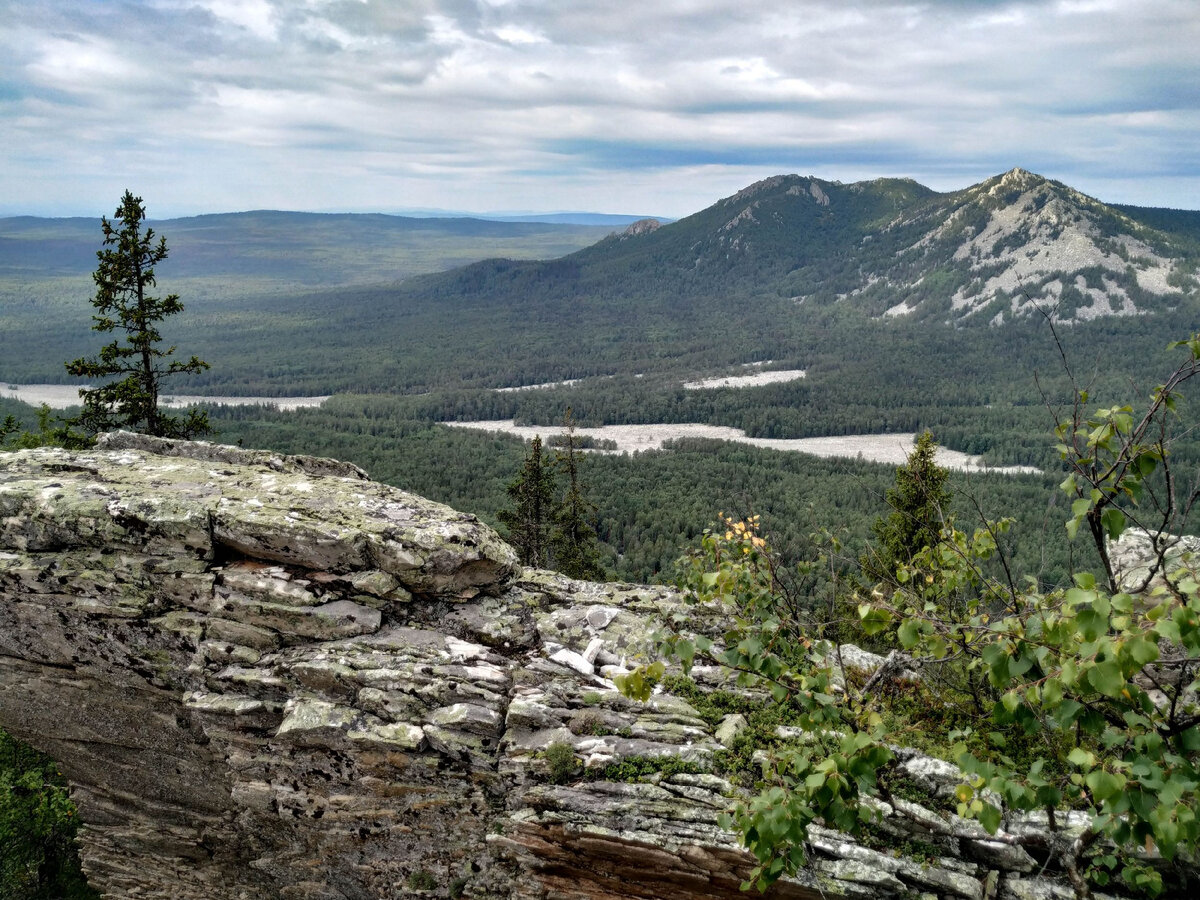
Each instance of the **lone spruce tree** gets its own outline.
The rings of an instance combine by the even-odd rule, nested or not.
[[[872,529],[877,541],[873,554],[861,560],[868,576],[878,580],[891,580],[895,576],[897,566],[906,564],[923,548],[936,546],[940,541],[950,497],[946,484],[949,472],[935,463],[937,444],[929,430],[919,436],[905,464],[896,470],[895,485],[887,490],[886,501],[892,511],[886,518],[878,517]]]
[[[126,191],[111,221],[102,217],[104,245],[97,253],[99,263],[93,277],[97,290],[92,302],[98,314],[94,316],[93,330],[103,333],[116,332],[122,336],[101,348],[99,356],[80,358],[65,364],[69,374],[94,380],[115,379],[80,393],[83,400],[81,414],[66,422],[68,428],[81,428],[87,435],[122,428],[164,437],[190,438],[210,431],[206,412],[191,410],[182,418],[167,416],[158,407],[161,380],[170,375],[201,372],[210,366],[195,356],[186,361],[171,359],[176,347],[162,348],[158,322],[184,310],[177,294],[155,297],[149,291],[156,286],[155,267],[169,255],[165,239],[160,236],[156,244],[153,228],[142,228],[146,214],[141,199]]]
[[[551,542],[556,566],[563,573],[573,578],[597,581],[603,579],[604,572],[599,562],[599,552],[597,534],[591,523],[596,508],[588,499],[579,475],[580,452],[571,407],[567,408],[564,424],[566,430],[565,441],[556,453],[557,462],[566,477],[566,489],[557,513]]]
[[[520,473],[508,486],[507,491],[514,504],[513,508],[500,511],[497,516],[508,532],[508,538],[523,564],[536,567],[546,567],[550,561],[550,534],[555,512],[556,479],[552,464],[543,450],[541,437],[534,436]]]

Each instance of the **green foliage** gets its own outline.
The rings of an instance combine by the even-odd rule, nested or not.
[[[1171,565],[1163,548],[1135,596],[1123,590],[1111,566],[1104,581],[1080,572],[1071,588],[1045,592],[988,573],[1007,523],[986,522],[970,536],[946,523],[937,540],[898,561],[887,589],[860,593],[856,599],[864,631],[885,631],[918,661],[953,715],[945,753],[964,775],[955,792],[956,811],[1009,842],[1033,847],[1070,880],[1079,898],[1115,877],[1140,893],[1162,892],[1163,872],[1142,863],[1137,854],[1151,849],[1169,861],[1200,848],[1200,713],[1195,700],[1200,664],[1200,561],[1183,554]],[[863,798],[890,791],[896,717],[890,702],[886,667],[858,685],[822,636],[821,623],[796,614],[776,560],[752,521],[724,519],[724,530],[706,532],[680,580],[691,608],[676,615],[661,638],[661,650],[687,672],[698,657],[736,671],[740,685],[763,691],[794,715],[805,738],[770,747],[755,796],[735,803],[723,819],[759,861],[749,883],[761,889],[803,864],[808,827],[816,820],[856,835],[870,830],[871,813]],[[1120,537],[1132,513],[1104,518],[1105,509],[1141,510],[1149,497],[1157,497],[1152,546],[1160,548],[1174,519],[1167,419],[1182,401],[1178,388],[1200,369],[1200,335],[1176,344],[1190,355],[1154,393],[1141,419],[1122,408],[1086,413],[1086,395],[1078,391],[1074,413],[1057,430],[1071,475],[1061,487],[1075,497],[1072,520],[1094,522],[1097,543]],[[1048,832],[1000,834],[1011,815],[1037,810],[1050,813]],[[1061,824],[1072,809],[1087,815],[1082,834],[1067,834]],[[644,693],[634,689],[642,668],[618,685],[630,697]],[[831,688],[838,673],[847,693],[839,698]]]
[[[1073,499],[1066,531],[1072,540],[1084,526],[1099,554],[1109,590],[1115,592],[1120,588],[1108,550],[1108,541],[1116,540],[1128,525],[1148,531],[1159,556],[1139,590],[1163,567],[1165,530],[1175,525],[1181,512],[1184,516],[1200,496],[1200,491],[1179,497],[1175,480],[1164,470],[1174,437],[1171,427],[1177,423],[1184,399],[1179,392],[1181,386],[1200,372],[1200,336],[1194,335],[1187,340],[1172,342],[1167,349],[1185,349],[1188,356],[1151,395],[1147,409],[1136,417],[1132,405],[1090,409],[1088,391],[1076,387],[1069,416],[1059,415],[1056,424],[1057,448],[1069,471],[1060,488]]]
[[[757,529],[757,521],[723,519],[724,530],[704,532],[700,549],[689,557],[680,583],[691,609],[678,614],[662,643],[664,654],[679,661],[686,675],[697,658],[714,661],[738,673],[738,684],[766,691],[775,703],[788,709],[791,719],[809,739],[770,748],[761,776],[761,792],[746,801],[737,801],[721,822],[739,832],[759,863],[748,883],[761,888],[803,864],[808,826],[819,819],[831,826],[856,833],[871,816],[859,798],[877,790],[878,770],[893,758],[885,743],[881,718],[860,716],[857,710],[839,703],[833,692],[833,658],[829,642],[811,637],[795,607],[789,607],[777,563]],[[637,698],[638,669],[618,685],[626,695]],[[725,629],[719,637],[710,636],[714,628]]]
[[[74,841],[78,820],[65,783],[53,761],[0,730],[0,895],[11,900],[91,900],[100,896],[88,887],[81,871]]]
[[[555,454],[556,461],[566,480],[566,485],[557,510],[551,540],[551,550],[557,569],[570,577],[591,580],[602,580],[605,574],[599,562],[599,551],[596,531],[592,524],[595,516],[595,506],[587,499],[579,471],[582,458],[575,431],[572,409],[568,406],[564,422],[565,436]]]
[[[707,768],[697,763],[684,760],[677,756],[668,755],[656,757],[645,757],[639,756],[627,757],[604,766],[586,769],[585,776],[589,781],[637,782],[647,780],[656,780],[678,774],[697,774],[708,772]]]
[[[37,424],[35,430],[22,427],[22,422],[13,415],[6,415],[0,426],[0,450],[11,450],[28,449],[45,446],[63,445],[66,435],[64,429],[52,420],[53,413],[48,405],[42,404],[36,413]]]
[[[886,501],[892,512],[885,518],[878,519],[872,529],[875,539],[872,554],[865,557],[863,562],[866,573],[873,578],[887,577],[920,550],[938,543],[950,505],[950,493],[946,486],[950,473],[935,463],[937,445],[928,429],[920,435],[904,466],[897,468],[895,485],[887,490]]]
[[[210,431],[206,413],[193,410],[180,420],[163,413],[159,406],[162,379],[174,375],[199,373],[210,367],[194,355],[186,362],[170,358],[176,348],[162,349],[158,322],[184,310],[177,294],[154,298],[148,291],[156,285],[155,266],[169,255],[164,237],[155,245],[153,228],[141,229],[145,214],[141,199],[126,191],[114,215],[119,227],[102,218],[105,249],[96,252],[99,263],[92,278],[96,284],[94,330],[101,333],[117,332],[124,336],[102,347],[97,357],[81,357],[66,364],[67,373],[78,378],[113,380],[82,393],[83,405],[79,414],[67,422],[68,428],[81,428],[86,436],[120,427],[166,437],[193,437]]]
[[[0,423],[0,447],[7,448],[10,439],[20,431],[20,424],[15,417],[10,414]]]
[[[619,691],[624,695],[642,702],[646,702],[652,694],[654,688],[662,677],[665,671],[664,665],[660,662],[655,662],[648,665],[636,667],[630,674],[616,675],[614,682]]]
[[[586,489],[580,477],[581,453],[577,444],[571,412],[568,407],[565,422],[566,434],[552,461],[543,451],[540,435],[533,437],[519,475],[508,485],[507,492],[512,506],[498,512],[497,517],[507,530],[507,538],[525,565],[556,569],[573,578],[601,580],[604,576],[596,532],[592,524],[596,509],[586,496]],[[565,485],[560,495],[558,477],[559,472],[565,477]]]
[[[559,740],[548,745],[543,753],[547,766],[548,775],[551,782],[557,784],[564,784],[573,778],[579,770],[579,763],[571,744]]]
[[[424,869],[413,871],[409,876],[406,881],[409,890],[418,891],[428,891],[435,890],[438,886],[436,877]]]
[[[546,567],[550,565],[551,555],[550,535],[556,508],[555,498],[556,486],[553,468],[543,451],[541,437],[536,435],[530,443],[529,449],[519,474],[509,485],[507,491],[513,506],[498,513],[499,520],[507,529],[507,539],[517,552],[522,563],[529,566]]]

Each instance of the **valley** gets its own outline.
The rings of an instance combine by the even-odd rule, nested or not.
[[[930,429],[953,476],[964,521],[1012,514],[1018,521],[1005,549],[1047,584],[1061,583],[1089,551],[1066,540],[1054,487],[1060,478],[1051,432],[1076,380],[1106,402],[1139,404],[1168,366],[1165,343],[1191,333],[1200,317],[1200,214],[1113,206],[1016,168],[965,190],[942,195],[904,178],[845,184],[792,175],[766,179],[677,222],[617,229],[553,224],[251,213],[155,223],[173,246],[160,285],[181,294],[188,310],[171,323],[170,341],[212,363],[211,371],[172,382],[169,397],[251,405],[214,407],[217,440],[352,460],[377,477],[496,522],[529,435],[559,428],[569,407],[582,435],[615,441],[619,454],[589,453],[585,468],[609,572],[633,580],[670,578],[676,556],[723,510],[758,513],[785,552],[802,557],[817,528],[845,527],[850,547],[862,547],[912,435]],[[1,220],[0,225],[0,386],[61,381],[62,361],[94,348],[86,299],[98,228],[85,220]],[[0,390],[0,412],[34,424],[34,411]],[[1198,456],[1194,434],[1175,448],[1184,472],[1194,471]]]
[[[990,521],[966,579],[1019,577],[1031,603],[1103,564],[1093,541],[1071,539],[1055,423],[1083,422],[1098,406],[1140,408],[1175,361],[1165,345],[1195,332],[1200,312],[1200,216],[1113,207],[1015,169],[967,190],[943,196],[901,179],[845,185],[792,176],[767,179],[678,222],[602,233],[544,223],[399,223],[387,219],[255,213],[161,223],[180,252],[161,267],[162,288],[183,293],[187,311],[171,323],[168,341],[211,362],[211,371],[162,383],[162,406],[205,405],[216,442],[246,448],[192,446],[204,461],[193,478],[201,495],[226,478],[205,519],[226,515],[227,495],[243,491],[258,544],[263,494],[300,455],[318,473],[351,471],[330,459],[354,464],[398,491],[379,527],[394,534],[393,510],[433,499],[455,524],[434,523],[430,532],[511,524],[515,479],[528,468],[529,439],[546,438],[548,470],[573,469],[584,489],[580,503],[600,545],[589,578],[668,585],[685,576],[687,550],[725,535],[746,555],[766,539],[778,555],[783,596],[838,640],[869,641],[865,624],[845,605],[886,543],[884,525],[906,459],[921,432],[933,433],[949,496],[937,513],[966,533]],[[63,360],[94,351],[86,275],[95,222],[0,220],[0,421],[25,427],[34,441],[54,424],[54,412],[78,404],[78,386],[64,384]],[[1200,532],[1200,443],[1194,397],[1184,396],[1169,445],[1183,531]],[[374,568],[352,583],[354,598],[299,613],[304,635],[331,609],[352,608],[357,621],[382,614],[359,603],[374,588],[399,601],[406,616],[425,602]],[[292,535],[252,564],[255,584],[269,571],[289,598],[340,579],[333,570],[294,581]],[[311,527],[303,506],[318,479],[303,477],[277,505],[288,529]],[[269,450],[260,484],[244,486],[227,461],[255,458],[254,449]],[[232,643],[203,641],[216,655],[215,678],[242,677]],[[452,601],[480,602],[479,621],[492,630],[497,607],[471,583]],[[325,511],[335,517],[362,503],[361,481],[348,493]],[[583,450],[576,459],[561,452],[567,420]],[[66,463],[91,499],[94,470]],[[63,478],[55,469],[38,496],[60,498]],[[238,569],[221,556],[216,568],[224,591]],[[12,758],[12,772],[54,766]],[[537,572],[563,581],[574,598],[584,581]],[[55,566],[23,566],[62,581]],[[112,595],[129,602],[122,574]],[[17,745],[0,731],[0,752]],[[523,616],[531,601],[518,587]]]

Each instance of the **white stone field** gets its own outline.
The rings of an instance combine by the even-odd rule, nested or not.
[[[160,399],[160,406],[171,408],[183,408],[203,403],[230,406],[259,405],[273,406],[283,411],[290,411],[301,408],[320,406],[329,396],[299,397],[246,397],[164,394]],[[82,385],[38,384],[23,385],[0,383],[0,396],[12,398],[34,406],[45,404],[56,410],[80,405],[79,391]]]
[[[665,442],[683,438],[696,438],[735,441],[770,449],[800,452],[827,458],[842,457],[895,465],[903,465],[914,446],[916,435],[911,433],[836,436],[794,439],[770,439],[749,437],[741,429],[703,424],[637,424],[574,429],[577,435],[616,442],[617,450],[607,452],[628,453],[662,449]],[[990,467],[981,463],[979,457],[939,447],[936,461],[943,467],[960,471],[981,473],[1024,474],[1039,472],[1035,467],[1021,466]],[[547,437],[563,432],[559,426],[518,426],[507,419],[469,422],[445,422],[448,426],[514,434],[528,440],[535,436]]]
[[[724,387],[739,388],[760,386],[777,383],[783,383],[801,379],[806,376],[806,371],[802,369],[793,370],[775,370],[746,375],[710,378],[699,381],[684,383],[683,388],[690,390],[711,389]]]

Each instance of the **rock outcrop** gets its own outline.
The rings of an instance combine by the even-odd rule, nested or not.
[[[736,898],[753,861],[714,821],[736,789],[710,763],[739,727],[733,718],[714,726],[682,698],[662,692],[643,705],[622,698],[609,679],[625,664],[649,654],[654,622],[679,601],[667,588],[581,582],[519,567],[512,550],[475,518],[370,480],[357,468],[336,462],[116,434],[88,453],[43,449],[0,455],[0,725],[56,757],[71,781],[82,819],[81,850],[90,881],[108,897],[174,900],[361,900],[410,896],[527,899]],[[916,803],[884,808],[886,834],[923,837],[936,854],[918,860],[853,844],[837,833],[815,830],[811,868],[770,890],[774,897],[1065,897],[1024,851],[978,839],[943,838],[939,817]],[[909,755],[904,764],[936,794],[958,778],[936,761]],[[622,775],[621,763],[658,759],[693,764],[632,767]]]

